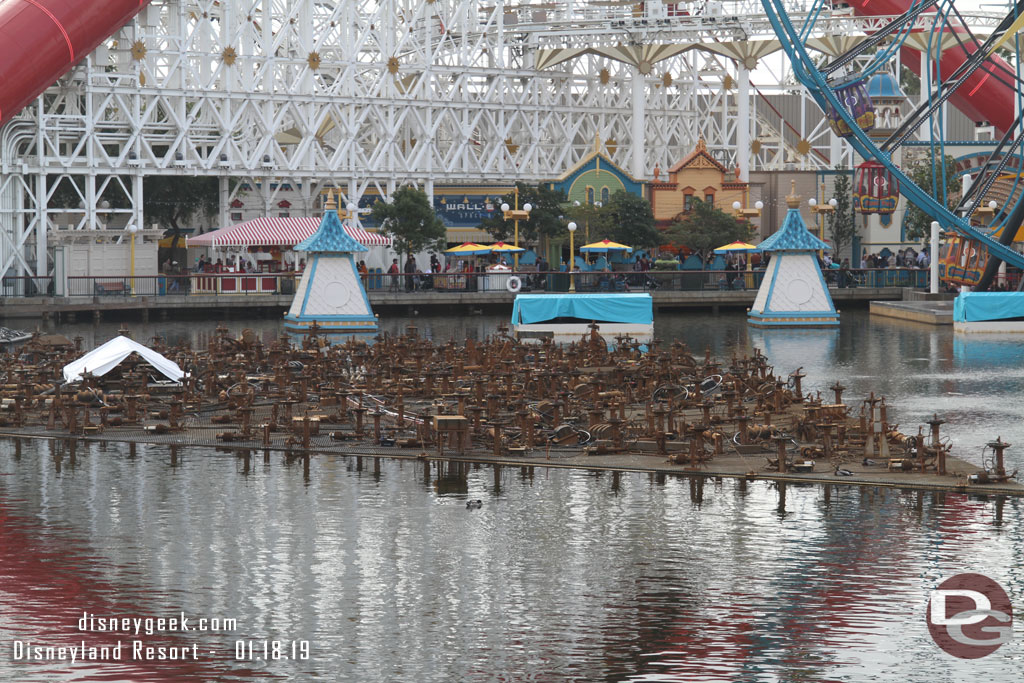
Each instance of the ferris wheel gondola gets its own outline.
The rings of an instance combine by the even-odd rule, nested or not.
[[[932,136],[933,152],[940,160],[944,141],[933,136],[945,101],[959,103],[975,94],[989,80],[1011,89],[1019,99],[1022,88],[1019,74],[997,55],[997,50],[1016,47],[1011,39],[1024,25],[1024,0],[1019,0],[985,39],[975,37],[951,0],[884,0],[887,15],[898,15],[887,24],[873,29],[866,41],[823,66],[809,55],[806,45],[819,20],[827,31],[823,3],[816,2],[798,26],[787,13],[785,0],[761,0],[767,16],[792,63],[794,75],[821,106],[835,132],[846,139],[865,162],[859,170],[861,204],[877,212],[894,208],[897,191],[957,237],[949,239],[945,250],[948,276],[964,282],[984,282],[1000,261],[1024,269],[1024,256],[1009,247],[1024,218],[1024,191],[1007,192],[988,223],[977,226],[978,210],[997,180],[1008,171],[1023,171],[1024,137],[1019,118],[1001,124],[1002,138],[975,178],[973,192],[965,193],[958,206],[940,193],[914,183],[894,161],[894,154],[921,130]],[[916,33],[914,45],[925,47],[918,55],[922,70],[932,75],[921,87],[934,86],[922,101],[884,141],[878,141],[867,134],[875,122],[863,85],[874,73],[889,69],[898,51],[908,49],[907,38]],[[836,76],[840,68],[850,71],[856,63],[863,71]],[[877,192],[884,184],[886,193]]]

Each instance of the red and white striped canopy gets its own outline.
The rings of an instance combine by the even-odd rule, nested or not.
[[[188,237],[187,246],[228,247],[273,246],[293,246],[301,242],[313,234],[319,226],[321,221],[320,217],[288,217],[284,218],[262,217],[235,225],[229,226],[194,237]],[[343,227],[351,237],[365,246],[388,246],[392,243],[387,236],[369,232],[346,222]]]

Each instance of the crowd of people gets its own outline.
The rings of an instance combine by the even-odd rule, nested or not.
[[[912,247],[908,247],[893,254],[888,252],[867,254],[866,250],[861,256],[860,269],[901,268],[929,268],[931,262],[928,250],[924,249],[916,252]]]

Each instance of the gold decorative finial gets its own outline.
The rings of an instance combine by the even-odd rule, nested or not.
[[[325,206],[325,211],[337,211],[337,205],[332,191],[328,189],[327,194],[327,200]]]
[[[800,202],[800,197],[796,195],[795,180],[791,180],[791,193],[786,198],[787,204],[789,208],[794,209],[799,208]]]

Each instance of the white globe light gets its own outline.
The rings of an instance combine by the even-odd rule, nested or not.
[[[352,212],[356,212],[357,208],[356,204],[349,202],[346,207],[347,211]]]
[[[760,200],[755,203],[755,209],[760,210],[764,208],[764,203]]]
[[[573,206],[580,206],[580,202],[578,200],[574,200],[573,204],[575,205]]]
[[[574,222],[569,222],[567,226],[568,230],[571,232],[575,232],[577,228],[577,224]]]
[[[741,202],[735,200],[732,204],[732,208],[737,211],[741,209]]]
[[[505,212],[509,211],[510,207],[507,203],[502,203],[501,205],[501,209],[504,213]]]
[[[998,204],[995,200],[991,200],[988,204],[989,208],[993,209],[993,210],[997,208]]]
[[[106,200],[102,200],[99,205],[99,208],[105,210],[110,208],[110,203]]]
[[[135,233],[139,232],[140,228],[137,224],[132,224],[128,226],[128,231],[131,233]]]
[[[817,205],[817,200],[813,197],[808,200],[808,205],[812,207],[813,207]]]
[[[834,208],[837,206],[838,202],[836,198],[831,198],[828,202],[830,206]]]
[[[526,202],[523,206],[523,210],[529,213],[532,209],[533,208],[531,204]]]

